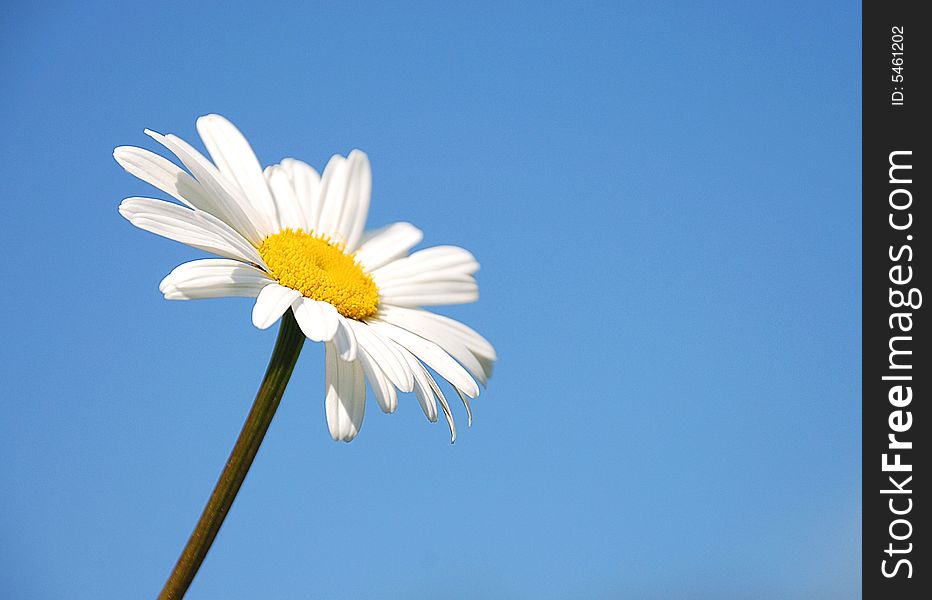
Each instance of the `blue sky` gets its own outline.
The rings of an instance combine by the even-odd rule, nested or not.
[[[349,445],[331,442],[323,413],[323,348],[309,343],[243,489],[188,598],[760,598],[851,598],[858,592],[860,485],[860,6],[845,2],[567,3],[400,4],[222,3],[9,3],[0,11],[0,123],[6,139],[0,145],[7,258],[3,263],[0,449],[0,587],[17,599],[154,597],[178,556],[247,413],[276,335],[251,326],[247,299],[164,302],[156,285],[171,268],[202,253],[133,228],[115,210],[122,197],[161,194],[121,171],[110,155],[116,145],[156,146],[141,132],[146,126],[196,142],[194,120],[209,111],[227,115],[246,133],[264,165],[295,155],[321,168],[330,154],[362,147],[374,164],[372,227],[406,219],[425,229],[425,243],[469,247],[482,263],[480,303],[440,310],[477,328],[497,346],[500,359],[489,388],[474,404],[475,422],[451,447],[444,424],[428,424],[412,395],[390,416],[370,402],[361,436]]]

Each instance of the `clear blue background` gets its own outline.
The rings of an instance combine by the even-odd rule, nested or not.
[[[0,31],[0,107],[3,222],[0,456],[0,586],[6,598],[144,598],[156,595],[195,522],[250,406],[276,334],[251,326],[249,300],[164,302],[156,285],[172,267],[202,254],[131,227],[115,210],[127,195],[162,195],[123,172],[110,157],[116,145],[155,147],[141,129],[174,132],[195,143],[194,118],[218,111],[242,127],[265,165],[293,155],[321,167],[331,153],[363,148],[372,158],[375,181],[370,226],[408,219],[426,230],[425,244],[455,243],[472,249],[482,263],[480,303],[441,311],[472,324],[496,344],[500,359],[489,389],[475,403],[475,424],[451,447],[444,423],[428,424],[413,397],[404,396],[396,415],[382,415],[371,401],[362,434],[350,446],[330,441],[323,411],[322,347],[308,344],[254,467],[188,598],[289,598],[851,598],[859,592],[860,382],[860,14],[856,2],[733,2],[692,3],[400,4],[213,3],[3,3]]]

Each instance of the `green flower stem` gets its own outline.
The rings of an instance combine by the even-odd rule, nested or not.
[[[304,343],[305,337],[297,324],[291,311],[287,310],[282,318],[278,337],[265,376],[248,417],[204,510],[172,573],[159,596],[159,600],[180,600],[185,594],[211,546],[246,476],[275,413]]]

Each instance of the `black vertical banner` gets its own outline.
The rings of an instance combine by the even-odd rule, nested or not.
[[[924,406],[932,400],[932,361],[927,351],[927,337],[932,335],[924,302],[923,292],[928,291],[932,259],[928,250],[930,187],[932,156],[928,151],[932,104],[927,90],[932,72],[928,50],[932,29],[919,16],[920,3],[865,0],[862,11],[862,95],[863,99],[862,204],[862,298],[863,302],[862,325],[862,433],[863,447],[862,581],[864,598],[901,599],[926,597],[932,587],[932,571],[928,562],[932,535],[927,527],[930,499],[916,490],[931,484],[932,413]]]

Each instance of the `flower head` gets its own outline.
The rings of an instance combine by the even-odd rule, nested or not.
[[[222,257],[190,261],[175,268],[159,285],[166,299],[180,300],[240,296],[256,298],[251,317],[256,328],[269,328],[290,309],[306,338],[325,343],[327,421],[334,440],[352,441],[361,427],[365,410],[366,378],[382,411],[394,412],[398,401],[397,391],[414,392],[428,419],[436,422],[438,401],[455,439],[455,428],[450,407],[431,370],[450,383],[469,411],[468,399],[476,397],[491,375],[496,352],[488,341],[464,324],[422,309],[426,306],[474,302],[479,296],[474,274],[480,266],[466,249],[444,245],[408,253],[422,238],[422,231],[404,221],[364,233],[371,193],[371,173],[368,158],[361,150],[332,157],[321,174],[305,163],[291,158],[263,170],[244,136],[220,115],[207,115],[197,120],[197,128],[213,162],[176,136],[145,132],[173,153],[186,169],[154,153],[137,147],[118,147],[113,156],[127,171],[172,196],[178,203],[147,198],[128,198],[121,203],[119,212],[135,226]]]

